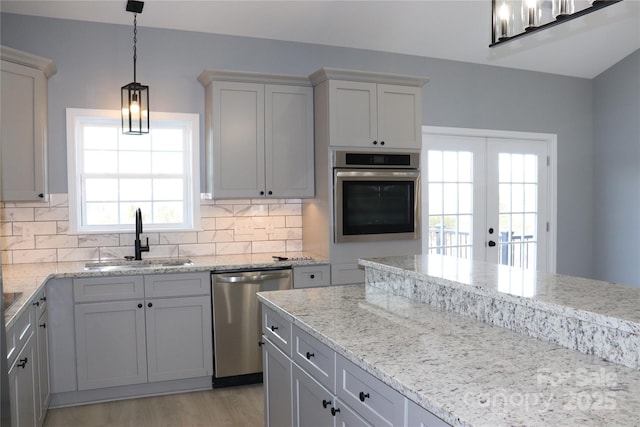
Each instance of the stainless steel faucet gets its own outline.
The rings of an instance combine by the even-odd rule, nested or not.
[[[142,260],[142,252],[149,252],[149,245],[148,236],[146,239],[146,245],[143,246],[141,243],[140,238],[141,233],[143,233],[142,215],[140,207],[136,212],[136,236],[134,244],[135,248],[135,260]]]

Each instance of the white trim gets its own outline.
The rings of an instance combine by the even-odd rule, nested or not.
[[[106,226],[97,226],[86,229],[81,226],[80,216],[81,208],[78,197],[80,177],[77,173],[81,160],[77,156],[81,154],[76,148],[76,142],[82,137],[76,133],[82,131],[77,125],[84,120],[94,123],[102,119],[111,124],[117,121],[117,126],[120,127],[120,110],[79,109],[67,108],[66,113],[67,137],[67,167],[69,211],[69,234],[116,233],[122,233],[131,232],[131,228],[121,228]],[[189,170],[185,175],[192,179],[186,179],[185,188],[185,195],[191,194],[191,200],[186,200],[184,208],[185,222],[179,226],[166,226],[150,224],[145,228],[145,232],[158,231],[196,231],[200,229],[200,201],[199,144],[199,114],[153,112],[151,119],[151,124],[157,127],[164,127],[173,122],[187,125],[186,130],[191,132],[186,136],[187,149],[184,153]]]
[[[548,217],[549,229],[547,237],[548,246],[546,251],[547,255],[547,272],[555,273],[557,265],[557,170],[558,163],[557,158],[557,134],[514,131],[491,130],[487,129],[463,128],[428,126],[422,126],[422,133],[423,141],[430,135],[464,136],[470,137],[494,138],[498,139],[502,138],[520,140],[541,141],[547,143],[547,154],[550,160],[550,164],[548,167],[548,184],[547,195]],[[424,170],[422,176],[426,176]]]

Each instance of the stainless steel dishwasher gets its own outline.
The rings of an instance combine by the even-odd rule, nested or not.
[[[255,293],[262,291],[292,289],[292,271],[290,267],[284,268],[278,267],[273,269],[255,270],[244,270],[212,274],[213,338],[214,354],[214,372],[213,383],[214,387],[260,382],[262,378],[262,351],[260,347],[262,321],[261,316],[261,307]]]

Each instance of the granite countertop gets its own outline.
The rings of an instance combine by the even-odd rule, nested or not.
[[[261,301],[346,358],[452,425],[516,425],[520,426],[595,425],[638,425],[640,409],[640,371],[604,361],[594,355],[588,355],[426,304],[414,301],[368,285],[351,285],[286,291],[263,292],[258,295]]]
[[[80,277],[93,277],[127,275],[212,271],[221,271],[239,269],[259,269],[279,266],[284,267],[298,265],[326,264],[328,261],[316,257],[312,254],[300,252],[288,252],[279,254],[290,259],[282,261],[274,261],[271,254],[258,254],[194,257],[188,257],[192,265],[166,267],[158,266],[139,268],[129,268],[122,270],[98,271],[91,271],[85,270],[85,262],[70,262],[23,264],[10,264],[2,266],[2,274],[3,292],[22,292],[23,294],[5,313],[5,325],[9,327],[14,320],[34,294],[51,278]],[[104,261],[106,264],[120,261],[126,264],[125,260],[111,260]],[[146,261],[152,261],[152,258],[145,258]]]

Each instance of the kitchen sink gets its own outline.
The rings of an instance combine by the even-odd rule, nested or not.
[[[175,267],[190,266],[194,264],[190,259],[182,258],[169,258],[165,259],[149,259],[136,261],[134,260],[118,260],[102,262],[89,263],[85,264],[85,271],[115,271],[124,270],[145,269],[149,269],[167,267]]]

